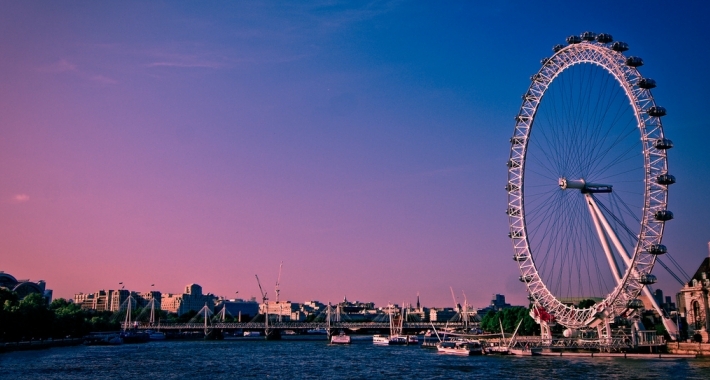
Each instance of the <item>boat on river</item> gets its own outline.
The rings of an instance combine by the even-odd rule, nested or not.
[[[482,347],[479,341],[475,340],[448,340],[440,342],[437,346],[437,350],[439,353],[453,355],[464,356],[481,355],[483,352]]]
[[[538,356],[542,355],[542,348],[538,347],[523,347],[521,348],[510,348],[510,352],[512,355],[521,356]]]
[[[162,340],[166,339],[166,335],[163,332],[150,330],[146,330],[145,333],[147,333],[149,338],[149,340]]]
[[[379,335],[381,334],[375,334],[377,335],[373,335],[373,344],[378,345],[389,345],[389,340],[390,342],[389,336]]]
[[[405,317],[401,314],[393,316],[391,308],[389,314],[390,334],[387,336],[378,334],[373,336],[373,344],[378,345],[398,345],[417,344],[419,339],[415,336],[411,337],[402,334],[404,318]]]
[[[351,344],[351,338],[348,334],[347,336],[342,330],[338,335],[332,335],[330,343],[333,344]]]

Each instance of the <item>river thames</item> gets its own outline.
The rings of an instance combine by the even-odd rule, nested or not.
[[[319,339],[270,341],[240,339],[220,341],[165,341],[116,346],[80,346],[34,351],[13,352],[0,355],[0,377],[16,379],[84,379],[102,377],[120,379],[200,379],[265,378],[281,379],[304,378],[310,379],[325,378],[343,379],[348,378],[370,379],[387,378],[454,379],[483,377],[495,379],[516,378],[560,379],[593,378],[642,379],[710,379],[710,359],[642,359],[488,356],[461,357],[441,355],[432,350],[409,346],[375,347],[367,337],[357,337],[350,346],[328,346],[324,337]]]

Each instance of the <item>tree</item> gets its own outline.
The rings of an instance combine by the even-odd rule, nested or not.
[[[19,300],[17,294],[14,292],[5,288],[0,288],[0,341],[5,341],[12,340],[11,336],[16,329],[17,317],[13,312],[13,308],[17,307]]]
[[[483,330],[490,333],[496,333],[500,332],[500,326],[502,323],[504,332],[509,333],[513,333],[521,320],[522,322],[518,331],[518,335],[530,335],[539,334],[540,328],[529,315],[529,309],[520,306],[507,308],[497,312],[492,310],[483,317],[480,325]]]
[[[61,298],[55,300],[51,303],[49,308],[53,311],[55,316],[52,331],[52,336],[56,338],[73,337],[80,337],[86,335],[90,330],[90,326],[88,322],[88,312],[77,305]]]
[[[15,330],[8,332],[15,340],[22,339],[45,339],[50,336],[54,317],[54,313],[48,309],[46,298],[42,295],[37,293],[33,293],[28,295],[15,306],[10,307],[9,312],[13,314]]]

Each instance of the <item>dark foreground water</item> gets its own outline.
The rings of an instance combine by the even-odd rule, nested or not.
[[[0,354],[0,378],[23,379],[87,379],[91,378],[142,379],[220,379],[247,378],[290,379],[297,378],[362,379],[395,378],[444,379],[475,378],[496,379],[519,378],[553,379],[606,378],[633,379],[710,379],[710,360],[692,359],[632,359],[544,357],[499,357],[493,356],[459,357],[438,354],[434,351],[415,347],[374,347],[370,340],[355,340],[351,346],[329,346],[324,340],[274,341],[253,340],[197,341],[167,341],[117,346],[81,346]]]

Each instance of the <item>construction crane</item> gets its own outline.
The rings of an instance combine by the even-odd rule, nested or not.
[[[275,288],[276,299],[275,300],[277,304],[279,301],[280,287],[279,289],[280,283],[280,277],[281,277],[283,261],[281,261],[279,269],[279,272]]]
[[[450,289],[452,297],[454,303],[454,307],[455,307],[457,311],[461,311],[462,309],[461,305],[457,301],[452,287],[450,287]]]
[[[265,305],[266,303],[267,299],[268,301],[267,293],[264,292],[259,280],[258,275],[255,275],[257,281],[262,297],[262,301]]]

